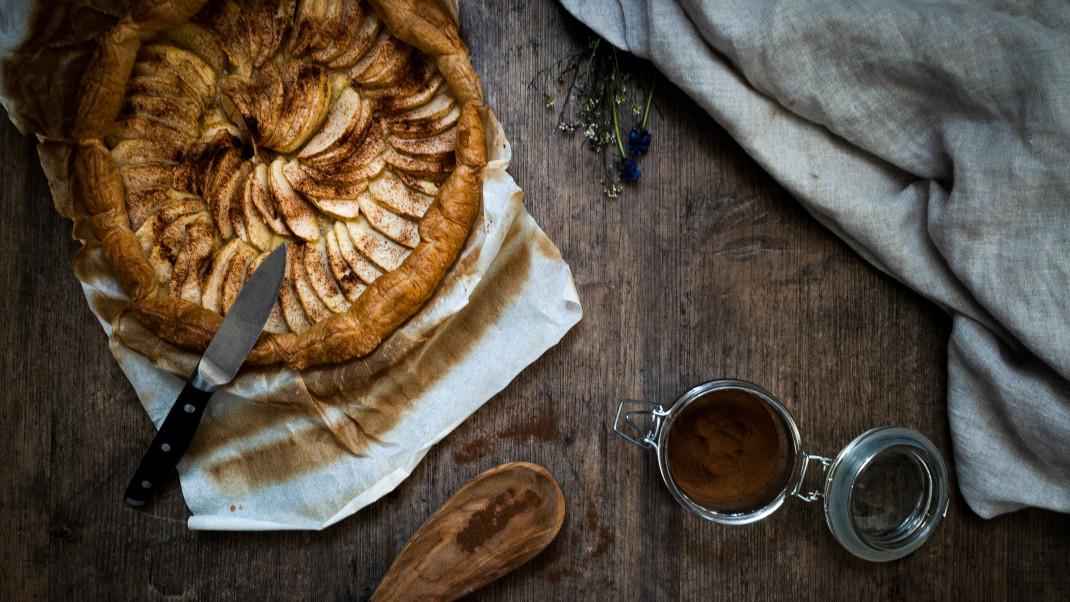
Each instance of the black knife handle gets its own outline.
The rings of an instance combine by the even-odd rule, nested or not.
[[[130,507],[142,507],[152,500],[154,490],[159,490],[169,477],[190,446],[206,406],[213,393],[196,388],[191,382],[187,382],[153,440],[125,492],[124,501]]]

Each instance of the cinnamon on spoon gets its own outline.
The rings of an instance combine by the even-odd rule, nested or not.
[[[372,598],[373,602],[398,602],[412,600],[445,602],[459,598],[501,577],[531,559],[549,545],[563,525],[565,506],[563,495],[554,477],[541,466],[513,461],[482,473],[466,484],[434,515],[416,533],[393,562]]]

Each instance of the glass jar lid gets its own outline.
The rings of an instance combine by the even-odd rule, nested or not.
[[[889,561],[908,555],[917,549],[927,540],[946,513],[948,502],[948,478],[945,463],[933,443],[918,431],[900,427],[879,427],[866,432],[856,438],[840,452],[827,469],[823,499],[826,522],[834,537],[851,553],[866,560],[877,562]]]

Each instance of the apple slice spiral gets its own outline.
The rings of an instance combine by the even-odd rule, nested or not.
[[[435,60],[396,37],[385,25],[390,18],[360,0],[260,0],[242,3],[227,0],[209,3],[189,20],[143,42],[133,65],[119,117],[103,138],[124,184],[130,225],[155,272],[160,295],[189,300],[212,312],[225,315],[248,276],[275,246],[289,244],[289,259],[280,296],[266,329],[273,333],[301,333],[320,322],[350,310],[376,280],[397,269],[421,242],[420,224],[458,162],[456,152],[461,106]]]

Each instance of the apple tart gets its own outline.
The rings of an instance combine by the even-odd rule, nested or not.
[[[286,363],[299,369],[366,356],[424,305],[459,255],[479,212],[485,159],[481,87],[452,17],[434,0],[159,0],[136,3],[129,15],[103,34],[83,79],[74,130],[76,191],[108,263],[130,299],[128,312],[163,339],[188,350],[204,349],[247,278],[274,247],[288,244],[288,266],[277,305],[249,361],[255,364]]]

